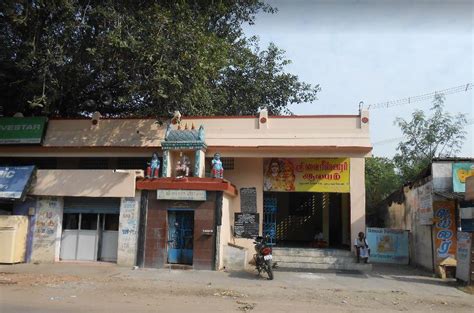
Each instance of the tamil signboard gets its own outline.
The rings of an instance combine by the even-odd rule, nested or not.
[[[202,201],[206,201],[206,191],[204,190],[174,190],[168,189],[170,190],[157,190],[157,199],[160,200],[175,200]]]
[[[234,213],[234,236],[240,238],[253,238],[259,235],[259,213]]]
[[[240,188],[240,190],[239,195],[240,193],[241,212],[248,213],[256,213],[257,211],[257,192],[255,187],[250,187],[252,188]]]
[[[35,168],[34,166],[22,166],[18,167],[0,167],[0,198],[13,199],[23,199],[26,193],[27,189],[31,181],[33,172],[34,172]]]
[[[419,199],[417,211],[419,224],[424,225],[433,225],[433,214],[432,201],[433,203],[432,192],[433,186],[432,182],[429,182],[424,185],[417,188],[418,198]]]
[[[466,186],[466,181],[468,177],[473,176],[474,176],[474,163],[466,163],[462,162],[464,163],[453,163],[452,167],[453,185],[453,191],[456,192],[465,192]]]
[[[42,140],[45,128],[45,125],[47,121],[47,117],[25,117],[21,118],[11,117],[5,118],[0,118],[0,144],[40,144]]]
[[[409,264],[409,246],[408,231],[395,229],[375,228],[367,228],[366,237],[370,250],[370,261],[376,263]]]
[[[350,191],[350,163],[349,158],[323,158],[301,159],[278,159],[274,159],[266,160],[264,164],[264,191],[272,191],[283,192],[287,191],[306,192],[329,192],[346,193]]]
[[[433,203],[434,217],[434,225],[435,247],[437,263],[438,264],[448,257],[456,258],[456,236],[455,203],[454,201],[436,201]]]

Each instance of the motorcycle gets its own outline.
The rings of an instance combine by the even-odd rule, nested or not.
[[[256,268],[259,276],[261,272],[267,272],[269,280],[273,280],[273,276],[272,253],[272,248],[266,244],[266,238],[258,236],[254,241],[256,254],[254,254],[254,260]]]

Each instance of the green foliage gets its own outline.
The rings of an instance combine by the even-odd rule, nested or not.
[[[367,214],[370,214],[376,207],[379,203],[387,197],[401,185],[401,179],[395,170],[395,165],[392,159],[381,157],[366,158],[365,171],[366,195],[366,200]]]
[[[405,181],[413,180],[424,168],[430,164],[433,158],[440,157],[451,157],[456,155],[460,151],[466,135],[464,128],[467,123],[466,118],[464,114],[458,114],[454,116],[444,110],[444,105],[445,99],[443,95],[437,94],[434,99],[431,109],[432,115],[427,117],[424,112],[420,110],[416,110],[412,115],[411,121],[407,121],[401,118],[397,118],[395,122],[401,129],[405,138],[397,147],[398,152],[394,158],[395,163]]]
[[[268,106],[270,113],[288,113],[287,106],[292,103],[313,102],[320,86],[313,87],[299,81],[297,76],[283,72],[289,61],[284,56],[284,52],[273,45],[261,51],[255,38],[244,38],[241,25],[245,23],[253,23],[257,12],[273,13],[275,9],[259,0],[232,1],[228,0],[209,1],[97,0],[41,0],[25,1],[4,0],[0,4],[0,98],[5,114],[42,107],[47,113],[64,116],[79,116],[98,110],[104,115],[119,116],[167,115],[177,109],[186,115],[255,114],[261,106]]]

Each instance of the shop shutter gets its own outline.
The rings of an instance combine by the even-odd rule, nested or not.
[[[120,198],[99,198],[77,197],[66,197],[64,200],[64,213],[92,213],[115,214],[120,214]]]

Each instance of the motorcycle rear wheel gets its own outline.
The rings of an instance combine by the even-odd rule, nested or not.
[[[273,280],[274,277],[273,272],[272,265],[272,261],[270,260],[266,261],[265,262],[265,271],[266,271],[268,275],[268,279],[271,280]]]

